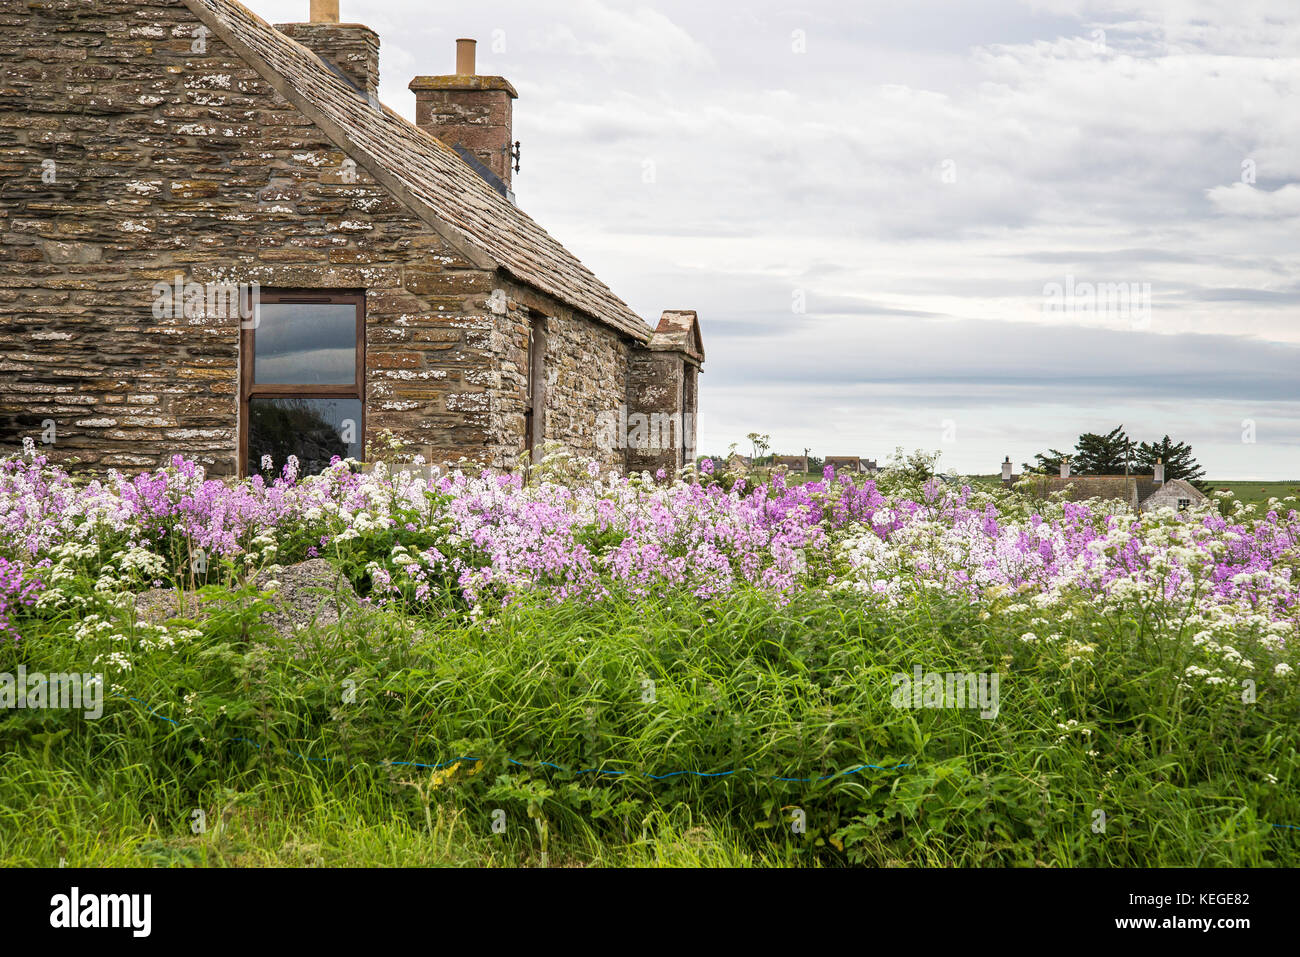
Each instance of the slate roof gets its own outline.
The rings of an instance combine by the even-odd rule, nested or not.
[[[1162,503],[1172,501],[1176,503],[1179,498],[1186,498],[1195,503],[1200,503],[1206,501],[1208,497],[1193,485],[1185,480],[1177,479],[1169,479],[1163,486],[1153,489],[1151,496],[1143,499],[1143,505],[1155,507]]]
[[[774,467],[783,466],[803,472],[807,472],[809,468],[808,463],[808,457],[804,456],[783,456],[777,455],[773,457],[772,463]]]
[[[669,349],[683,352],[700,362],[705,359],[697,312],[690,310],[668,310],[663,313],[650,343],[652,348]]]
[[[1082,501],[1093,498],[1125,501],[1135,509],[1158,489],[1151,475],[1119,475],[1097,476],[1075,475],[1065,478],[1055,475],[1032,476],[1033,486],[1032,491],[1044,497],[1062,490],[1068,486],[1072,487],[1071,501]]]
[[[234,0],[181,0],[184,4],[278,91],[309,117],[345,152],[393,191],[440,234],[481,266],[498,265],[518,279],[589,316],[643,342],[652,335],[649,325],[546,231],[482,180],[451,148],[376,101],[375,106],[308,49],[282,33]]]
[[[834,468],[838,470],[847,468],[856,472],[862,470],[862,465],[861,458],[857,456],[828,456],[824,457],[824,465]]]

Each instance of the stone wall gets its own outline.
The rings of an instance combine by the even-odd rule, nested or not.
[[[669,407],[680,397],[681,366],[496,270],[480,268],[462,257],[196,19],[179,0],[107,0],[85,5],[55,0],[0,0],[0,455],[27,437],[55,437],[43,450],[52,460],[92,469],[157,467],[179,453],[203,463],[215,477],[237,473],[240,315],[219,310],[157,314],[155,284],[257,284],[262,288],[366,291],[366,439],[372,442],[385,430],[435,463],[467,458],[498,467],[515,467],[523,450],[527,328],[534,316],[547,316],[545,439],[611,466],[624,464],[624,448],[604,440],[599,417],[627,407]]]
[[[560,442],[576,454],[592,458],[607,466],[624,465],[623,450],[603,440],[599,426],[602,414],[617,413],[627,394],[629,348],[618,334],[566,309],[548,321],[546,368],[547,416],[545,434],[547,441]]]
[[[628,425],[619,429],[628,441],[627,464],[628,470],[656,472],[662,469],[671,475],[685,463],[685,451],[682,447],[683,430],[687,424],[680,417],[685,410],[684,393],[686,365],[678,352],[639,350],[632,358],[629,368],[628,407]]]
[[[690,310],[666,310],[645,347],[635,353],[629,367],[628,406],[628,469],[655,473],[662,470],[670,475],[695,459],[696,451],[698,400],[698,378],[704,355],[697,314]]]
[[[623,467],[624,450],[603,440],[597,427],[603,413],[617,413],[627,394],[629,352],[634,348],[624,337],[565,306],[516,283],[507,283],[509,309],[499,323],[506,348],[500,367],[501,387],[493,417],[510,434],[523,435],[527,378],[528,324],[540,320],[546,323],[546,348],[543,366],[545,383],[544,442],[560,442],[576,455],[594,459],[606,466]]]
[[[496,275],[473,267],[403,207],[213,35],[196,45],[200,24],[181,3],[103,0],[94,4],[0,0],[0,373],[0,445],[10,446],[54,423],[57,438],[46,454],[95,468],[156,466],[179,452],[201,461],[217,476],[236,471],[239,316],[203,314],[155,317],[153,286],[160,281],[258,283],[265,287],[367,290],[367,432],[387,429],[438,458],[499,459],[521,440],[488,414],[499,352],[488,297],[501,283]]]

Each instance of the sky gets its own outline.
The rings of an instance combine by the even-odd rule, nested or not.
[[[1295,0],[807,0],[646,0],[341,0],[342,21],[365,23],[380,34],[381,100],[412,119],[411,77],[454,72],[454,39],[476,37],[480,74],[505,76],[516,86],[515,135],[522,143],[522,169],[513,182],[518,203],[653,325],[664,309],[698,310],[707,358],[700,384],[700,452],[749,451],[748,432],[768,434],[775,452],[889,458],[896,447],[942,451],[940,467],[968,474],[995,473],[1006,455],[1017,465],[1049,447],[1070,448],[1079,434],[1124,425],[1133,439],[1188,441],[1212,479],[1300,479],[1300,3]],[[249,7],[272,23],[306,20],[309,0],[250,0]]]

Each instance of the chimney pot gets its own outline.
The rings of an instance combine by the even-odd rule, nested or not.
[[[1013,474],[1013,467],[1009,455],[1002,464],[1002,480],[1005,482],[1010,482]]]
[[[339,0],[310,0],[310,23],[340,23]]]
[[[1068,461],[1063,461],[1060,466],[1060,478],[1069,478],[1071,473],[1070,470],[1070,465]]]
[[[1154,482],[1159,485],[1163,485],[1165,480],[1164,476],[1165,468],[1162,460],[1158,459],[1154,469]]]
[[[462,76],[476,76],[476,39],[457,39],[456,44],[456,74]]]

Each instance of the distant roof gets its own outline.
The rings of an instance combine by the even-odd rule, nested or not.
[[[182,0],[214,33],[239,53],[264,79],[318,125],[323,132],[461,252],[481,267],[500,266],[522,281],[588,315],[644,342],[652,335],[649,325],[545,230],[481,179],[451,148],[382,104],[372,106],[357,88],[343,79],[313,52],[287,36],[234,0]]]
[[[1037,491],[1045,495],[1060,491],[1070,485],[1074,489],[1073,499],[1080,500],[1094,498],[1123,500],[1135,505],[1139,504],[1159,488],[1154,481],[1154,476],[1140,475],[1072,475],[1065,479],[1058,475],[1031,475],[1026,477],[1034,482]]]

